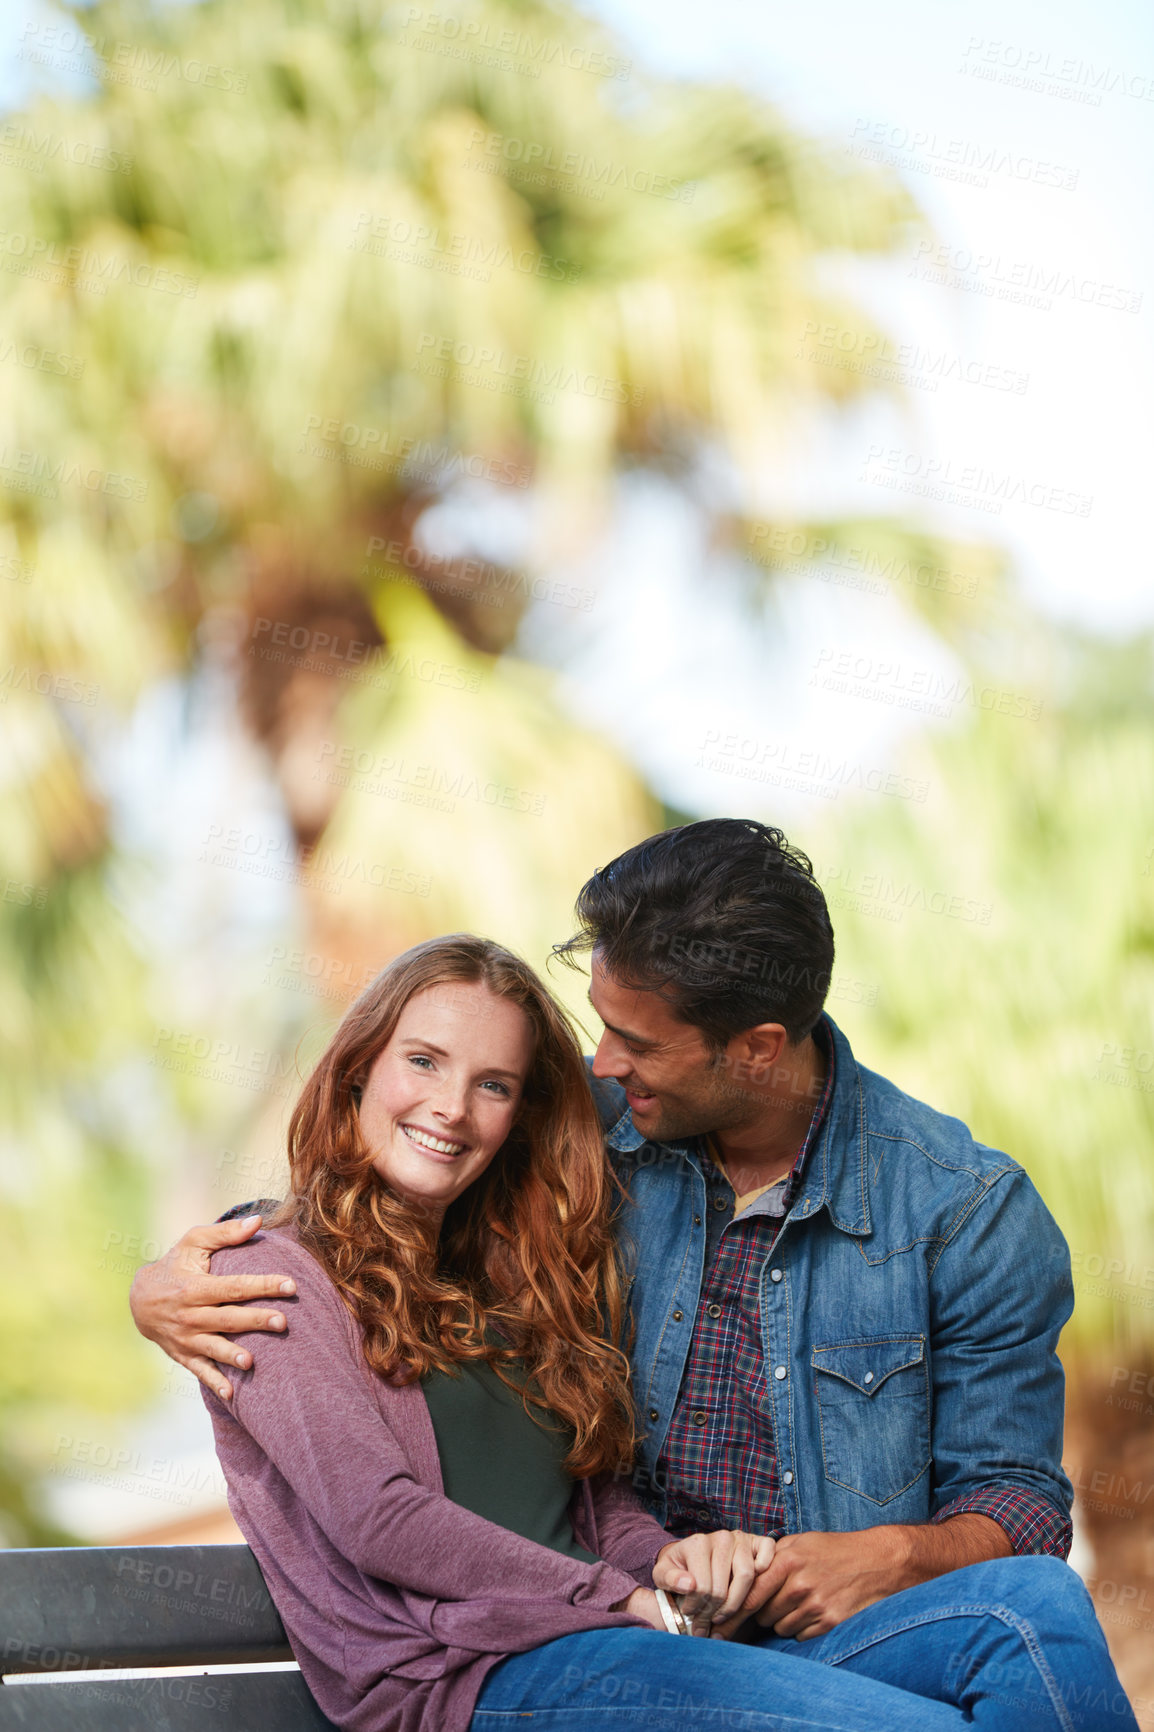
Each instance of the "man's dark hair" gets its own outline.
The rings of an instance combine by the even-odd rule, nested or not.
[[[662,993],[680,1018],[701,1030],[711,1048],[719,1052],[735,1034],[763,1022],[780,1022],[793,1044],[809,1035],[819,1018],[829,987],[834,954],[833,933],[826,902],[808,857],[790,846],[780,830],[748,819],[711,819],[674,828],[647,839],[603,867],[583,886],[575,908],[580,930],[553,953],[570,961],[577,953],[595,950],[602,966],[622,985]]]

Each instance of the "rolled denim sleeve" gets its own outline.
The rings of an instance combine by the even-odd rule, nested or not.
[[[1067,1555],[1070,1546],[1072,1487],[1061,1466],[1064,1408],[1064,1373],[1056,1352],[1059,1335],[1074,1306],[1069,1254],[1064,1238],[1025,1172],[1012,1167],[985,1186],[945,1245],[934,1268],[931,1286],[934,1482],[931,1519],[936,1522],[967,1511],[987,1515],[1005,1529],[1016,1552]]]

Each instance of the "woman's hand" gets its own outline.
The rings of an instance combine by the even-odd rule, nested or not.
[[[659,1608],[654,1591],[643,1587],[638,1587],[624,1600],[612,1606],[610,1610],[617,1612],[625,1612],[645,1620],[655,1629],[665,1631],[666,1627]]]
[[[732,1628],[758,1575],[768,1567],[774,1555],[775,1541],[770,1537],[749,1535],[740,1530],[720,1530],[679,1539],[662,1549],[654,1563],[653,1585],[677,1594],[681,1611],[690,1621],[694,1636],[712,1635],[715,1625],[729,1624]]]

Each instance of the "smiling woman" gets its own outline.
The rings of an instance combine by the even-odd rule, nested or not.
[[[611,1469],[630,1456],[633,1438],[626,1360],[618,1349],[623,1305],[608,1221],[613,1186],[578,1044],[563,1014],[528,965],[495,943],[460,933],[418,945],[391,963],[350,1008],[303,1091],[288,1131],[292,1194],[271,1225],[289,1229],[325,1270],[364,1331],[365,1357],[378,1374],[412,1380],[482,1362],[522,1390],[525,1403],[557,1416],[572,1431],[567,1465],[577,1474]]]

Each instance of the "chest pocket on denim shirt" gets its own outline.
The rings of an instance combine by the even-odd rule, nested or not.
[[[930,1394],[924,1335],[875,1338],[813,1347],[811,1362],[815,1373],[825,1477],[877,1504],[887,1503],[909,1487],[930,1463]]]

